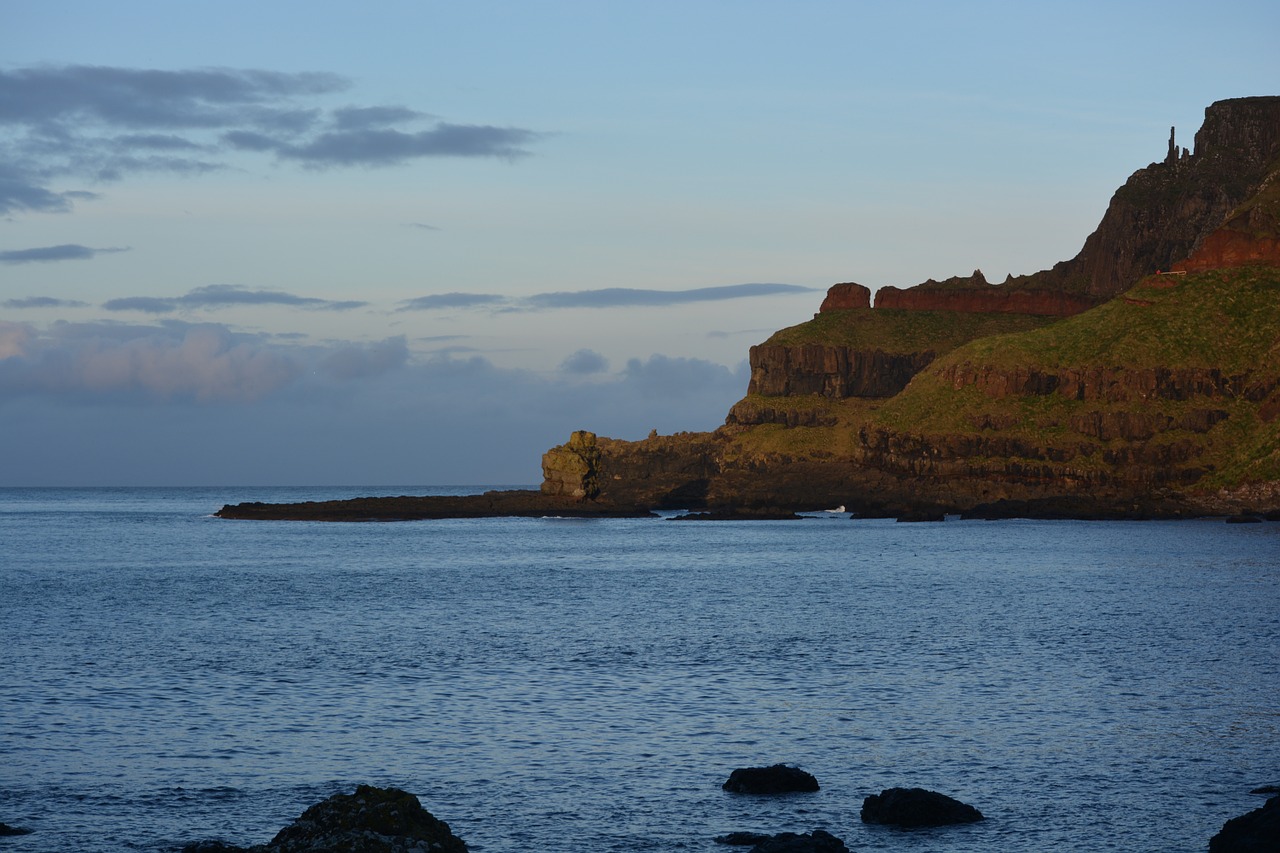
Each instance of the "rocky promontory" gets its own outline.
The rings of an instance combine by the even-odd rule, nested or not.
[[[657,506],[780,511],[845,506],[855,514],[934,518],[946,515],[1132,518],[1276,514],[1280,505],[1280,96],[1222,101],[1209,107],[1193,153],[1171,143],[1165,159],[1135,173],[1115,195],[1100,225],[1076,257],[1045,271],[991,286],[980,273],[905,289],[881,288],[870,308],[868,289],[851,281],[834,285],[813,320],[782,330],[751,349],[750,387],[717,431],[627,442],[595,438],[598,499]],[[557,448],[544,457],[544,492],[566,497]]]
[[[1280,96],[1223,100],[1208,107],[1193,152],[1178,147],[1171,132],[1166,158],[1134,173],[1112,198],[1103,219],[1074,259],[992,286],[981,273],[876,293],[853,281],[834,285],[811,320],[779,331],[750,350],[751,380],[718,430],[623,441],[580,431],[542,457],[543,481],[539,492],[495,492],[459,498],[376,498],[284,506],[251,504],[223,507],[223,518],[401,519],[514,515],[640,515],[656,509],[705,509],[704,518],[775,518],[842,505],[856,515],[932,519],[955,513],[976,517],[1171,518],[1194,516],[1274,516],[1280,512]]]

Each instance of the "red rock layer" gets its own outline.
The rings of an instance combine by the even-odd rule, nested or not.
[[[1053,316],[1070,316],[1094,307],[1096,301],[1085,296],[1061,292],[1034,290],[1004,290],[994,286],[941,290],[919,286],[907,289],[886,286],[877,291],[875,301],[876,308],[962,312],[967,313],[1014,313]]]
[[[836,284],[829,288],[826,296],[819,309],[820,313],[829,311],[871,307],[871,289],[859,284],[850,282]]]

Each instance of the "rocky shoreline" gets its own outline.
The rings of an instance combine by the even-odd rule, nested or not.
[[[413,851],[440,853],[467,853],[467,843],[453,833],[448,824],[425,809],[416,796],[399,789],[360,785],[352,794],[336,794],[310,807],[266,844],[243,846],[221,840],[202,840],[183,846],[180,853],[409,853]],[[977,808],[941,793],[921,788],[895,787],[864,797],[859,819],[864,823],[888,826],[903,831],[968,824],[986,820]],[[1280,796],[1271,796],[1261,808],[1227,821],[1209,842],[1210,853],[1260,853],[1280,849]],[[774,834],[735,831],[712,839],[718,844],[750,848],[749,853],[849,853],[843,839],[819,827],[808,833],[782,832]],[[762,768],[735,769],[723,788],[737,796],[795,796],[820,789],[816,779],[798,768],[780,764]]]
[[[668,519],[678,521],[759,521],[803,519],[800,513],[823,512],[831,501],[810,501],[761,506],[706,505],[672,506],[670,502],[634,503],[568,498],[532,490],[489,491],[478,495],[365,497],[341,500],[288,503],[247,502],[225,505],[213,515],[221,519],[244,520],[355,522],[377,522],[483,518],[661,518],[659,511],[680,511]],[[948,516],[971,520],[1023,519],[1113,521],[1118,520],[1176,520],[1213,517],[1234,524],[1280,520],[1280,511],[1244,513],[1191,506],[1179,501],[1151,501],[1121,505],[1070,498],[1023,501],[997,501],[960,512],[925,506],[867,504],[851,508],[851,519],[892,519],[903,522],[944,522]]]

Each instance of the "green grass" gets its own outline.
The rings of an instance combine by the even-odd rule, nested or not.
[[[898,353],[933,351],[940,354],[978,337],[1036,329],[1057,322],[1061,318],[1016,314],[966,313],[875,308],[821,312],[813,320],[775,332],[764,344],[793,346],[816,344]]]
[[[930,341],[956,342],[956,348],[915,377],[905,391],[888,400],[832,400],[814,397],[747,399],[769,407],[821,408],[837,417],[835,427],[789,427],[773,424],[731,429],[728,454],[744,457],[778,455],[815,458],[858,458],[858,433],[863,427],[919,436],[1004,436],[1071,459],[1060,466],[1065,471],[1087,471],[1105,468],[1104,451],[1130,446],[1125,439],[1104,440],[1075,430],[1071,419],[1096,413],[1164,414],[1175,419],[1208,408],[1229,412],[1229,417],[1203,433],[1171,428],[1139,443],[1149,447],[1193,445],[1193,459],[1174,465],[1209,471],[1200,485],[1205,489],[1280,479],[1280,418],[1263,424],[1255,402],[1231,396],[1181,401],[1165,399],[1079,400],[1059,394],[992,396],[972,384],[955,387],[945,378],[948,367],[966,365],[996,370],[1033,369],[1048,373],[1065,370],[1218,369],[1227,375],[1248,377],[1243,385],[1280,381],[1280,269],[1256,266],[1179,276],[1151,277],[1115,300],[1083,314],[1051,323],[1050,318],[875,310],[834,311],[775,335],[769,343],[839,343],[894,352],[917,350]],[[963,342],[981,329],[996,329],[999,333]],[[1028,331],[1009,331],[1020,322],[1034,328]],[[1092,455],[1077,454],[1085,445],[1094,449]],[[968,462],[981,468],[982,460],[972,456]],[[998,470],[1003,461],[991,459],[992,470]]]

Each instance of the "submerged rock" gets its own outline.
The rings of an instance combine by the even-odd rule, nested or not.
[[[0,822],[0,836],[11,836],[31,834],[33,830],[17,827],[12,827],[7,824]]]
[[[800,769],[782,764],[778,764],[768,767],[744,768],[735,769],[722,787],[726,792],[769,795],[796,792],[811,792],[820,790],[816,777]]]
[[[1269,799],[1262,807],[1227,821],[1222,828],[1209,842],[1209,853],[1274,853],[1280,849],[1280,795]]]
[[[182,849],[182,853],[420,853],[468,853],[465,843],[454,835],[447,824],[430,814],[413,795],[399,789],[362,785],[352,794],[338,794],[309,808],[291,824],[283,829],[268,844],[242,848],[219,841],[206,841],[188,845]]]
[[[978,809],[943,794],[919,788],[891,788],[865,798],[860,815],[863,823],[886,824],[907,828],[937,826],[980,821],[985,818]]]

